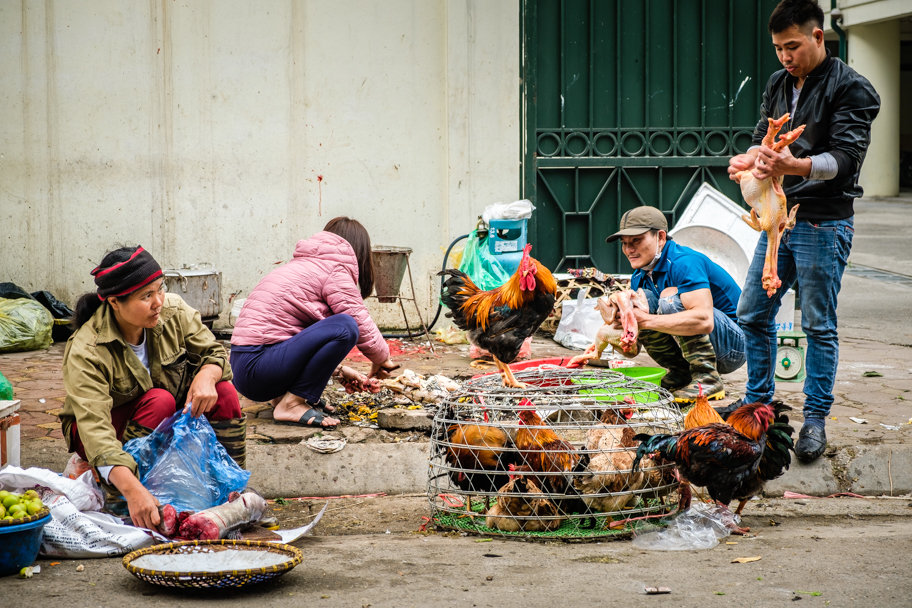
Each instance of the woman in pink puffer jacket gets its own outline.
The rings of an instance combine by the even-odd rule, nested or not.
[[[340,421],[324,415],[332,411],[321,396],[331,376],[336,375],[349,392],[357,390],[378,391],[380,380],[397,367],[390,361],[388,346],[362,301],[373,291],[373,271],[370,238],[365,228],[356,220],[340,217],[330,221],[322,232],[298,242],[292,260],[265,276],[247,299],[239,315],[232,334],[231,363],[235,386],[241,394],[254,401],[271,401],[274,406],[274,419],[279,423],[309,426],[335,427]],[[340,364],[356,344],[361,352],[373,363],[368,377]]]

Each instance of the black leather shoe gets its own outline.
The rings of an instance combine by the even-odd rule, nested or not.
[[[795,445],[795,451],[797,458],[803,462],[808,463],[814,461],[825,451],[827,442],[824,427],[805,424],[800,430],[798,440]]]
[[[726,406],[722,407],[712,408],[721,416],[723,420],[727,420],[729,416],[733,413],[743,405],[743,399],[739,399]]]

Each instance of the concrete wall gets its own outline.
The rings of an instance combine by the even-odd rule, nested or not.
[[[413,247],[412,267],[421,307],[432,312],[432,273],[439,269],[443,250],[452,238],[469,230],[485,205],[519,197],[519,8],[516,0],[264,0],[254,3],[225,0],[170,1],[86,0],[0,1],[0,179],[0,278],[32,289],[48,289],[68,302],[93,287],[89,272],[114,243],[143,244],[166,267],[209,261],[223,272],[223,313],[227,311],[227,295],[240,291],[243,298],[276,263],[290,258],[295,242],[318,231],[333,216],[350,215],[365,223],[375,244]],[[402,324],[398,305],[369,304],[382,326]]]

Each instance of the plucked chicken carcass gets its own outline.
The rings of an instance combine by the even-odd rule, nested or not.
[[[468,338],[472,344],[490,352],[503,377],[504,386],[515,388],[525,388],[524,384],[517,381],[507,365],[515,360],[525,340],[531,337],[552,311],[554,306],[557,283],[550,271],[529,255],[532,245],[526,245],[517,271],[505,284],[491,291],[481,291],[464,272],[450,268],[437,274],[448,277],[443,284],[440,300],[451,311],[445,315],[452,318],[457,327],[468,332]]]
[[[603,351],[610,344],[614,350],[629,358],[633,358],[639,354],[640,347],[638,341],[638,325],[633,309],[637,308],[649,312],[648,302],[644,291],[640,289],[636,292],[626,289],[612,293],[608,298],[599,298],[596,304],[605,324],[598,330],[594,343],[582,354],[572,358],[568,367],[575,367],[587,363],[590,358],[600,358]],[[615,327],[615,319],[620,319],[622,328]]]
[[[768,240],[767,249],[762,279],[762,285],[770,298],[782,284],[777,272],[779,243],[783,232],[794,227],[796,214],[799,206],[795,204],[788,213],[786,198],[782,189],[782,177],[757,180],[749,169],[735,173],[735,179],[740,185],[742,195],[751,208],[751,214],[741,216],[746,223],[756,230],[766,232]],[[806,125],[802,125],[780,137],[778,141],[774,139],[790,117],[787,113],[777,120],[770,118],[767,132],[762,141],[763,145],[778,152],[798,139]]]

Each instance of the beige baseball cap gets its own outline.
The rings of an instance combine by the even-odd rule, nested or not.
[[[641,206],[624,213],[620,221],[620,230],[606,238],[606,242],[611,243],[623,236],[633,236],[640,235],[650,230],[664,230],[667,234],[668,228],[667,221],[663,213],[656,208],[648,206]]]

